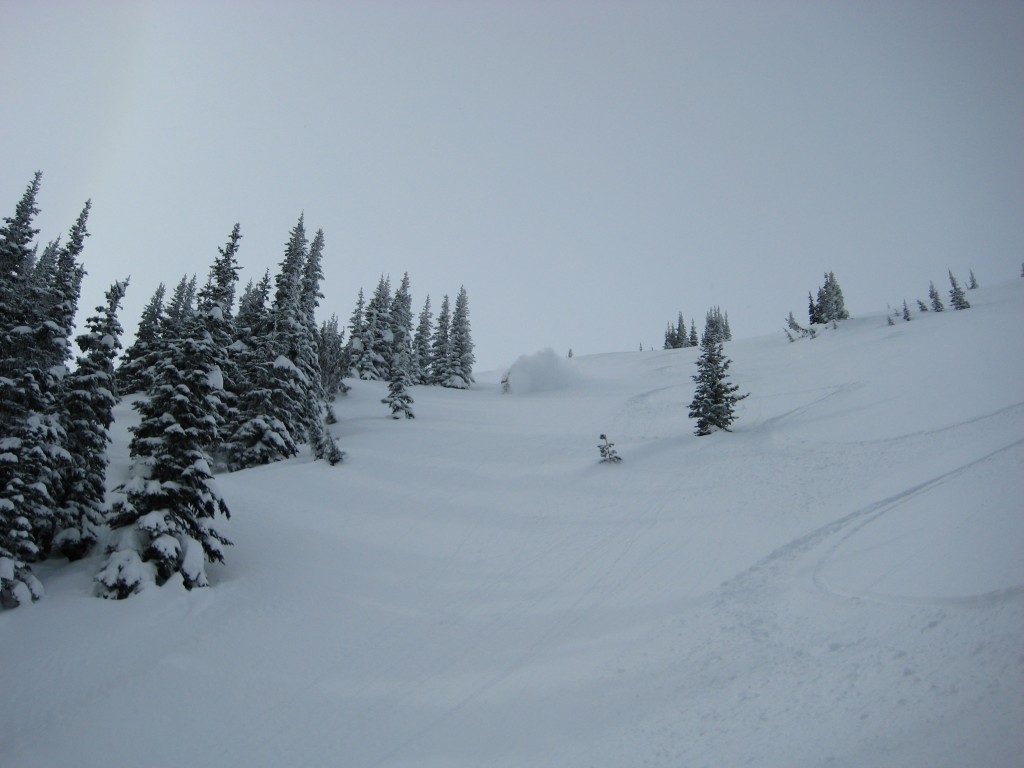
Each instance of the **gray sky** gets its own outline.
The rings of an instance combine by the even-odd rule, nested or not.
[[[0,0],[0,139],[0,215],[9,216],[36,168],[44,171],[38,223],[46,240],[67,231],[87,198],[93,199],[82,306],[91,310],[111,280],[133,275],[122,320],[130,334],[157,284],[206,270],[236,221],[241,222],[243,281],[279,264],[288,233],[303,210],[309,231],[323,227],[327,240],[322,318],[334,312],[346,323],[361,285],[371,293],[383,271],[396,283],[409,271],[416,313],[429,292],[435,312],[443,295],[467,288],[479,370],[498,368],[542,347],[585,354],[661,345],[664,326],[681,310],[699,323],[711,304],[726,309],[736,337],[776,332],[790,309],[805,317],[806,295],[833,269],[854,315],[926,296],[929,279],[945,290],[947,268],[964,277],[972,267],[981,283],[1017,277],[1024,259],[1024,3],[1018,2],[358,2],[107,2]]]

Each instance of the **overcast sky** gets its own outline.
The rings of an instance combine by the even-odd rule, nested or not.
[[[964,278],[972,268],[981,282],[1016,278],[1024,260],[1024,2],[842,2],[336,2],[0,0],[0,215],[9,216],[36,169],[44,171],[38,224],[46,241],[68,230],[87,198],[93,199],[82,306],[91,310],[111,281],[132,274],[123,320],[130,333],[158,283],[205,271],[236,221],[241,223],[243,281],[277,267],[290,229],[304,210],[309,233],[323,227],[327,241],[322,319],[335,312],[347,323],[360,287],[371,293],[382,272],[397,283],[408,270],[417,314],[428,292],[434,306],[466,285],[479,371],[501,367],[543,347],[584,354],[661,346],[665,324],[680,312],[701,322],[711,304],[727,310],[736,337],[778,332],[789,310],[804,318],[807,292],[834,270],[854,315],[926,296],[929,279],[945,290],[947,267]]]

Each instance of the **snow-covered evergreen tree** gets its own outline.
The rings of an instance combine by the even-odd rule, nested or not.
[[[724,354],[722,342],[710,334],[706,334],[701,344],[701,354],[697,361],[698,373],[692,377],[697,386],[689,411],[689,417],[697,420],[695,434],[699,436],[709,435],[715,428],[727,431],[735,420],[734,405],[750,394],[737,395],[738,386],[728,381],[728,372],[731,362]]]
[[[34,258],[34,250],[31,246],[39,230],[33,227],[34,218],[39,212],[36,202],[41,183],[42,171],[35,173],[33,178],[15,209],[14,215],[3,219],[4,224],[0,229],[0,279],[7,280],[24,275],[26,271],[31,268]],[[3,298],[8,299],[15,298],[7,293]]]
[[[698,336],[695,324],[695,320],[691,317],[690,333],[689,331],[688,346],[690,347],[694,347],[698,346],[699,342]]]
[[[322,295],[320,285],[323,278],[322,263],[325,240],[323,230],[319,229],[314,236],[304,265],[299,306],[300,327],[295,343],[296,354],[295,361],[297,367],[303,374],[306,385],[304,398],[306,440],[313,446],[316,458],[326,458],[320,447],[325,443],[322,435],[324,416],[324,403],[325,399],[319,353],[320,342],[315,313]]]
[[[69,354],[68,343],[84,271],[77,261],[87,235],[85,224],[91,206],[87,203],[71,231],[67,246],[51,243],[38,261],[32,240],[39,231],[32,226],[41,176],[37,173],[10,218],[6,217],[0,231],[0,439],[0,604],[10,607],[42,595],[28,564],[49,555],[60,522],[59,507],[72,467],[65,424],[68,420],[63,392]]]
[[[390,280],[382,274],[374,294],[366,306],[358,342],[353,341],[353,347],[359,351],[354,353],[354,367],[359,379],[379,381],[387,380],[391,364],[393,334],[391,329],[390,310],[392,302]]]
[[[348,372],[347,367],[347,358],[343,333],[339,326],[337,315],[332,314],[331,318],[321,324],[318,335],[319,347],[318,352],[321,375],[321,385],[325,402],[330,403],[339,394],[344,394],[350,388],[342,381]]]
[[[446,293],[443,298],[431,342],[430,384],[442,384],[449,379],[451,372],[450,339],[451,316],[449,298]]]
[[[332,466],[342,462],[345,456],[345,452],[340,450],[334,437],[329,430],[327,422],[319,432],[319,437],[320,443],[316,446],[315,451],[318,457],[327,461]]]
[[[219,255],[211,266],[207,283],[198,295],[200,310],[207,311],[216,308],[221,319],[225,322],[232,320],[236,289],[240,268],[237,258],[242,237],[239,223],[235,223],[225,245],[218,248]]]
[[[115,374],[116,383],[119,393],[124,394],[147,391],[152,383],[151,367],[158,357],[161,341],[161,319],[164,307],[165,283],[161,283],[143,310],[134,342],[125,352]]]
[[[920,312],[927,312],[928,308],[926,304],[918,298],[917,302],[918,308]]]
[[[277,387],[277,362],[290,367],[288,358],[281,357],[271,361],[262,360],[253,369],[255,376],[253,383],[239,399],[238,405],[239,423],[229,437],[232,451],[229,461],[229,469],[236,470],[266,464],[294,456],[299,452],[296,442],[287,426],[278,415],[282,403],[293,394],[293,389]],[[269,354],[265,336],[255,341],[253,360],[264,358]],[[294,410],[294,401],[282,404]]]
[[[724,342],[732,340],[731,331],[728,322],[727,313],[723,313],[720,307],[716,306],[708,310],[706,317],[705,329],[702,338],[709,338]]]
[[[449,375],[442,383],[446,387],[464,389],[468,388],[474,383],[473,370],[475,359],[468,308],[468,297],[465,288],[461,287],[456,299],[455,308],[452,314],[449,341]]]
[[[275,415],[284,423],[296,443],[306,442],[309,436],[309,397],[312,384],[308,372],[303,370],[312,354],[307,333],[306,314],[302,307],[305,269],[309,248],[304,226],[304,216],[300,215],[298,222],[292,230],[279,271],[275,279],[275,297],[269,313],[272,325],[269,337],[269,366],[263,369],[271,374],[270,386],[280,391]]]
[[[944,311],[944,306],[936,289],[933,282],[930,282],[929,293],[929,298],[930,296],[932,310],[936,312],[940,312]]]
[[[979,285],[972,268],[969,272],[969,277],[967,286],[968,290],[978,289]]]
[[[906,300],[904,300],[903,303],[902,316],[905,321],[911,321],[911,316]]]
[[[214,467],[222,469],[226,467],[233,452],[229,438],[238,420],[236,405],[237,394],[244,390],[244,379],[237,368],[238,358],[233,348],[236,333],[233,317],[233,307],[239,268],[237,257],[241,240],[240,225],[236,222],[224,247],[218,248],[218,256],[211,266],[207,282],[198,295],[197,315],[208,333],[211,357],[207,372],[216,396],[211,401],[210,415],[216,422],[215,442],[204,447],[213,459]]]
[[[679,311],[676,324],[668,323],[665,332],[664,349],[673,349],[684,348],[690,346],[686,323],[683,317],[683,313]]]
[[[950,269],[948,273],[951,287],[949,292],[951,304],[955,310],[961,310],[970,308],[970,304],[966,297],[963,289],[951,271]]]
[[[126,280],[114,283],[106,293],[106,304],[96,307],[96,314],[86,320],[86,332],[78,336],[76,340],[81,351],[76,368],[65,380],[64,395],[66,418],[67,448],[70,458],[70,471],[65,482],[56,526],[58,530],[53,546],[71,561],[82,557],[96,540],[95,528],[104,522],[107,508],[105,500],[108,430],[113,420],[112,410],[116,402],[113,363],[119,349],[122,330],[118,317],[119,306],[127,287]]]
[[[238,310],[235,320],[235,342],[241,341],[245,345],[255,335],[265,333],[267,329],[268,310],[267,303],[269,299],[271,280],[270,273],[268,269],[258,283],[254,283],[250,279],[239,300]]]
[[[300,217],[290,235],[275,283],[275,296],[267,317],[265,332],[251,337],[247,345],[244,374],[250,384],[238,399],[238,415],[230,437],[231,451],[228,467],[236,469],[268,463],[297,454],[297,444],[309,440],[317,444],[321,424],[319,417],[313,423],[312,414],[320,409],[320,378],[315,339],[310,335],[309,307],[315,308],[319,295],[320,255],[323,245],[322,233],[318,233],[317,255],[312,265],[307,264],[309,253],[304,225],[304,216]]]
[[[366,368],[367,364],[363,362],[362,357],[370,353],[363,347],[363,342],[365,326],[365,301],[364,292],[361,287],[358,293],[357,302],[348,324],[349,332],[348,341],[346,347],[349,369],[357,378],[362,378],[360,372]]]
[[[58,249],[52,287],[40,286],[40,304],[47,307],[44,311],[50,323],[55,324],[59,330],[49,342],[51,356],[40,362],[42,366],[53,365],[65,368],[72,356],[71,341],[85,269],[78,260],[84,249],[85,238],[89,235],[86,226],[91,207],[91,201],[87,201],[77,220],[70,230],[67,245]],[[48,294],[52,303],[42,298]]]
[[[209,400],[218,397],[209,375],[214,358],[211,341],[202,318],[194,315],[185,325],[184,332],[167,345],[164,358],[158,365],[150,397],[135,404],[143,419],[133,430],[131,479],[120,489],[127,495],[114,508],[110,523],[117,536],[96,579],[98,592],[102,597],[123,598],[141,590],[147,582],[161,585],[175,574],[181,574],[183,584],[189,589],[208,585],[205,562],[223,562],[223,546],[231,543],[213,527],[217,516],[230,514],[214,483],[210,457],[204,447],[216,443],[216,422],[211,418]]]
[[[29,564],[46,553],[39,539],[54,511],[51,491],[60,481],[54,467],[53,447],[62,445],[65,436],[53,416],[52,379],[40,368],[51,351],[41,352],[39,330],[50,331],[50,342],[55,339],[56,324],[47,327],[37,304],[45,285],[32,279],[37,265],[33,240],[39,231],[32,224],[39,211],[36,205],[42,175],[38,171],[16,206],[13,216],[5,217],[0,232],[0,606],[9,608],[38,598],[44,593]],[[47,259],[55,271],[56,245]]]
[[[430,375],[432,317],[430,299],[428,294],[418,318],[418,322],[413,344],[413,349],[411,365],[412,373],[413,384],[425,384],[430,382]]]
[[[390,373],[388,394],[381,402],[388,405],[393,419],[404,417],[411,420],[414,416],[411,406],[414,401],[408,391],[411,381],[408,371],[409,367],[407,360],[408,353],[401,347],[396,353]]]
[[[809,292],[808,295],[808,315],[809,323],[812,327],[815,324],[822,322],[818,306],[815,303],[813,295]]]
[[[412,325],[413,319],[409,277],[407,271],[392,299],[389,312],[389,321],[392,338],[390,353],[392,362],[392,366],[399,363],[406,366],[406,377],[409,383],[413,383],[413,334]],[[389,376],[388,380],[391,381],[393,377]]]
[[[190,276],[186,274],[182,277],[165,306],[165,310],[161,323],[161,340],[174,340],[183,334],[185,325],[191,320],[195,312],[195,304],[197,284],[196,274]]]
[[[826,323],[849,319],[849,314],[845,307],[844,296],[833,272],[825,273],[823,286],[819,288],[816,302],[812,299],[810,303],[810,313],[812,317],[812,323]]]

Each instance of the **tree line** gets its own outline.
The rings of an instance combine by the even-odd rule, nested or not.
[[[169,296],[161,283],[143,310],[135,340],[115,369],[122,331],[117,315],[129,281],[115,282],[76,340],[81,351],[71,369],[71,338],[85,269],[80,262],[91,203],[87,203],[63,245],[55,239],[39,252],[33,223],[42,174],[38,172],[0,231],[0,602],[9,608],[40,597],[43,590],[30,565],[56,555],[78,559],[94,548],[100,527],[109,526],[112,536],[95,583],[100,596],[123,598],[150,584],[179,580],[188,588],[207,585],[206,563],[221,562],[230,542],[216,527],[231,512],[212,481],[215,472],[238,470],[296,456],[304,443],[315,457],[336,465],[344,457],[328,427],[337,418],[330,405],[350,376],[389,382],[387,403],[394,417],[412,417],[409,385],[426,383],[465,389],[472,384],[474,359],[466,291],[461,287],[452,312],[446,295],[434,327],[428,297],[414,333],[408,274],[394,295],[383,276],[369,305],[359,296],[346,341],[336,315],[317,325],[325,236],[321,229],[308,239],[303,215],[290,232],[276,276],[249,282],[236,301],[242,229],[235,224],[200,287],[195,276],[183,276]],[[109,507],[105,495],[107,433],[118,398],[135,393],[140,422],[132,428],[130,477]]]

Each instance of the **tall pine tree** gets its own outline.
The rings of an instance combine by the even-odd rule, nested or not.
[[[149,398],[137,401],[135,406],[143,418],[133,430],[131,479],[121,488],[126,497],[115,506],[110,523],[117,536],[96,579],[98,593],[104,597],[121,599],[139,591],[148,583],[162,584],[178,573],[186,589],[208,586],[205,562],[223,562],[223,547],[231,543],[214,528],[218,515],[229,516],[229,510],[213,481],[211,458],[205,447],[216,443],[216,422],[211,416],[210,400],[219,396],[208,375],[215,362],[214,348],[202,317],[195,315],[184,324],[183,332],[167,345],[165,356],[158,365]]]
[[[453,312],[450,331],[449,356],[449,373],[447,379],[442,383],[447,387],[462,389],[469,388],[475,381],[473,374],[473,366],[475,362],[474,350],[469,319],[468,300],[466,289],[462,286],[456,299],[455,308]]]
[[[689,411],[689,417],[697,420],[695,434],[699,436],[709,435],[714,429],[730,431],[730,427],[735,420],[734,405],[750,394],[737,395],[738,386],[728,381],[728,372],[731,362],[724,354],[722,342],[711,334],[706,334],[701,344],[701,354],[697,361],[698,373],[692,377],[697,386]]]
[[[425,300],[423,307],[419,315],[415,336],[413,341],[412,364],[411,362],[412,378],[414,384],[425,384],[430,382],[431,336],[432,318],[429,294]]]
[[[134,342],[125,352],[115,374],[118,391],[123,394],[147,391],[152,384],[151,367],[159,355],[161,340],[161,319],[164,309],[165,285],[161,283],[143,309]]]
[[[443,384],[448,381],[451,376],[450,333],[451,319],[449,298],[447,294],[443,297],[431,343],[430,373],[429,384]]]
[[[81,351],[76,368],[66,379],[64,395],[67,418],[67,448],[71,461],[71,470],[65,484],[54,544],[70,561],[83,557],[96,540],[95,528],[105,521],[107,509],[105,498],[107,458],[107,447],[110,442],[108,430],[113,420],[113,408],[116,403],[113,362],[120,347],[121,326],[117,315],[127,287],[126,280],[114,283],[106,293],[106,304],[96,307],[96,314],[86,320],[86,331],[75,339]]]
[[[315,308],[319,294],[319,251],[312,267],[307,263],[310,253],[305,233],[304,216],[300,217],[290,235],[275,283],[275,295],[266,319],[264,332],[252,336],[248,343],[246,375],[251,384],[239,399],[237,420],[231,436],[232,455],[228,464],[232,470],[268,463],[296,455],[299,443],[317,439],[321,423],[312,424],[310,399],[316,397],[320,374],[311,361],[316,357],[316,345],[310,335],[308,306]],[[322,233],[318,233],[318,252],[323,246]]]
[[[966,297],[963,289],[951,271],[949,269],[949,278],[951,286],[949,294],[951,304],[955,310],[961,310],[970,308],[970,304]]]

